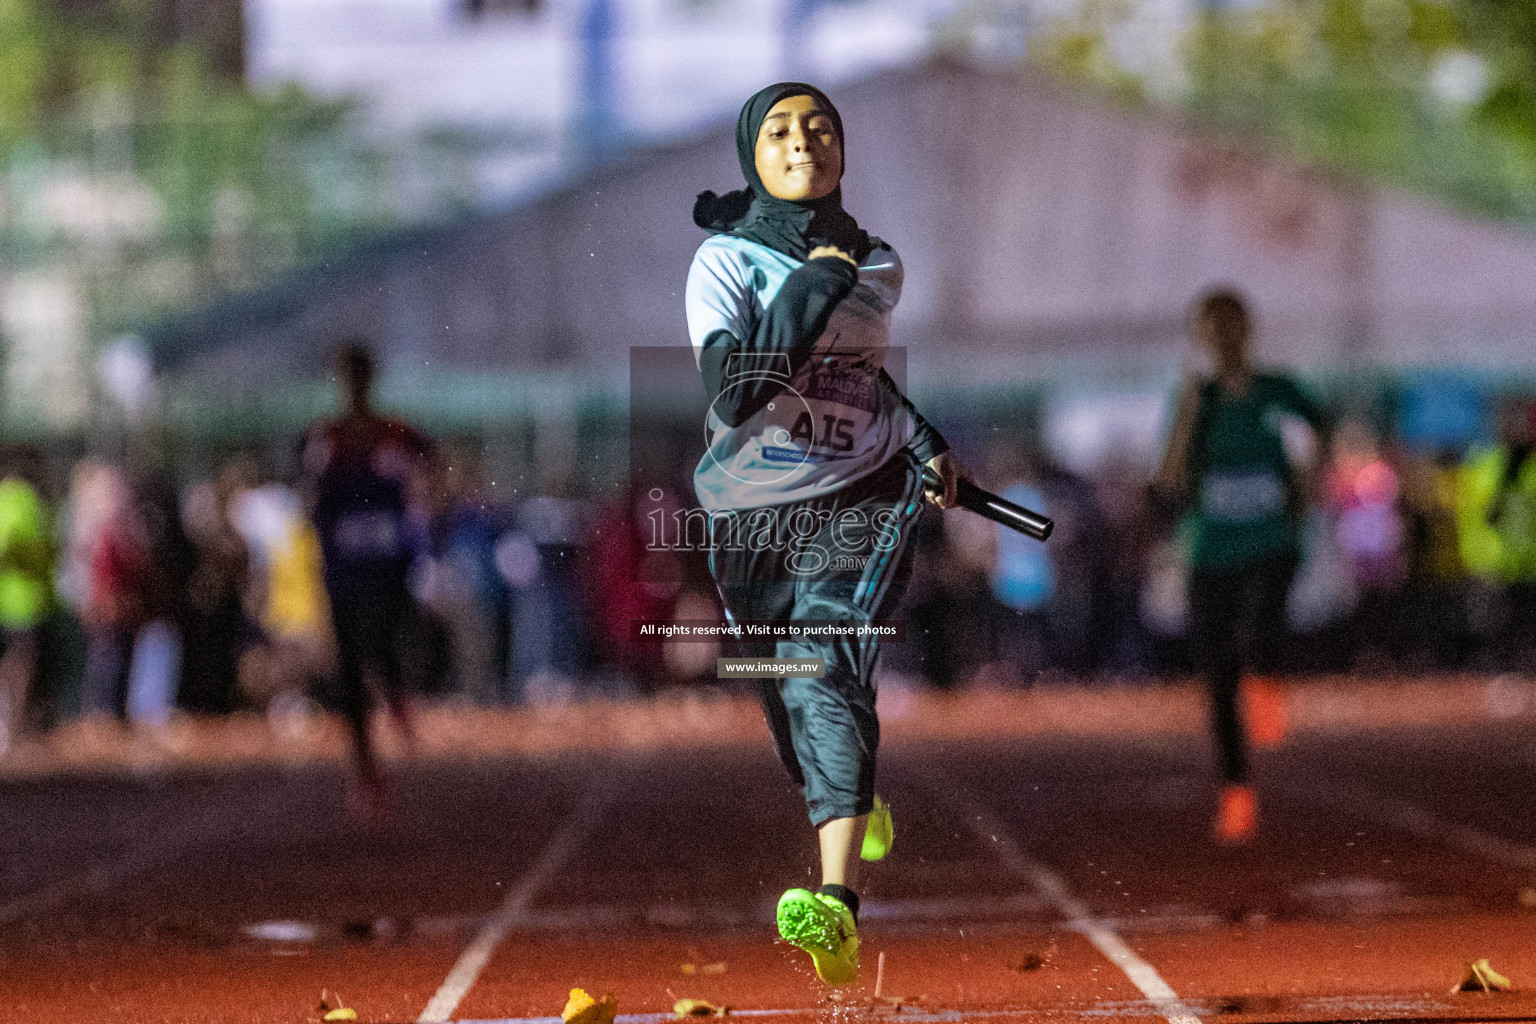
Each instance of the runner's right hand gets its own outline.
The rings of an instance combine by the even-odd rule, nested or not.
[[[830,256],[840,258],[857,267],[857,263],[850,254],[835,246],[823,245],[812,249],[807,256],[807,262],[817,258]]]

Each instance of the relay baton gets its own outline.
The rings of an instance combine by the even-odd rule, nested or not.
[[[1043,543],[1052,533],[1054,526],[1053,520],[1039,513],[1016,504],[978,486],[963,477],[957,480],[956,498],[957,505]],[[928,488],[942,492],[942,480],[931,468],[923,467],[923,481]]]

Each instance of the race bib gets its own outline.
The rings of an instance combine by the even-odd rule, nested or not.
[[[1242,472],[1211,472],[1205,477],[1201,492],[1201,510],[1210,520],[1232,523],[1244,523],[1276,518],[1283,514],[1286,500],[1285,487],[1278,475],[1270,471],[1261,470]]]
[[[333,529],[333,536],[337,552],[346,559],[362,561],[393,558],[401,552],[403,546],[400,526],[397,516],[387,512],[346,513],[337,520]]]

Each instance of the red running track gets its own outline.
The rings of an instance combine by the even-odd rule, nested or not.
[[[811,881],[813,834],[763,735],[649,750],[508,752],[398,766],[392,816],[372,833],[348,823],[336,763],[172,769],[152,776],[112,773],[37,774],[0,783],[0,1020],[23,1022],[295,1022],[321,1019],[321,993],[338,994],[365,1021],[415,1022],[431,1007],[451,1021],[523,1020],[557,1015],[571,986],[617,995],[624,1021],[650,1022],[684,996],[707,999],[753,1021],[890,1018],[925,1024],[963,1020],[1152,1021],[1536,1020],[1536,760],[1527,718],[1407,728],[1310,731],[1258,759],[1263,831],[1254,848],[1226,852],[1207,839],[1215,783],[1208,742],[1186,729],[1058,734],[997,726],[999,738],[897,733],[883,757],[881,789],[897,813],[896,852],[864,879],[864,982],[834,1004],[795,951],[774,942],[770,910],[782,889]],[[1450,994],[1466,962],[1483,956],[1516,983],[1512,993]],[[275,921],[297,931],[285,940],[249,930]],[[461,966],[476,944],[486,955],[476,971]]]

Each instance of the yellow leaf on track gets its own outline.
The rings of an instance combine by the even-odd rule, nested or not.
[[[324,1021],[349,1021],[358,1019],[355,1009],[342,1007],[330,1011],[325,1014],[323,1018]]]
[[[574,988],[561,1015],[566,1024],[613,1024],[617,1013],[616,999],[610,994],[606,994],[599,1000],[593,998],[584,989]]]
[[[1465,976],[1452,992],[1481,992],[1510,991],[1513,985],[1509,978],[1500,974],[1491,967],[1487,958],[1482,958],[1468,965]]]

